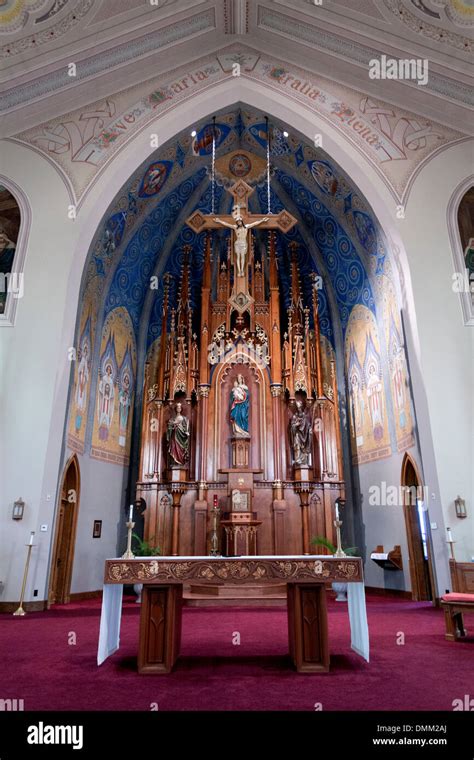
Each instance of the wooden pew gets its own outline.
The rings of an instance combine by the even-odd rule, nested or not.
[[[441,599],[441,605],[444,610],[446,628],[445,639],[452,641],[456,641],[459,637],[467,635],[464,627],[463,612],[474,612],[474,594],[458,593],[447,593]]]

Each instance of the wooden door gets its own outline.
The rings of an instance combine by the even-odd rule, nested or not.
[[[407,539],[409,555],[409,565],[412,593],[412,598],[417,601],[435,600],[433,590],[434,586],[431,563],[430,548],[429,516],[427,511],[424,512],[424,526],[421,525],[417,499],[415,495],[417,490],[421,496],[421,483],[415,464],[409,455],[405,455],[402,467],[402,486],[408,486],[411,490],[404,492],[404,514],[407,533]]]
[[[70,593],[78,511],[79,506],[80,482],[79,467],[77,458],[75,454],[68,462],[65,468],[61,486],[56,522],[55,539],[51,569],[51,576],[48,598],[49,606],[56,603],[63,604],[70,602]]]

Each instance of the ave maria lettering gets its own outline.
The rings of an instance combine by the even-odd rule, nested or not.
[[[79,750],[83,748],[83,726],[59,725],[45,725],[42,721],[37,724],[28,726],[27,743],[33,745],[72,745],[73,750]]]
[[[212,67],[208,67],[204,70],[198,70],[188,74],[180,79],[156,89],[110,123],[98,133],[94,141],[97,148],[102,149],[107,148],[134,125],[141,120],[143,116],[152,112],[165,102],[207,80],[211,74],[216,73]],[[90,156],[86,159],[91,163],[96,163]]]

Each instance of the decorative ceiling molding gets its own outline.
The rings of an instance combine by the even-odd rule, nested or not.
[[[425,36],[438,43],[449,45],[465,52],[472,52],[473,46],[472,39],[461,35],[452,30],[446,29],[446,25],[436,25],[425,20],[422,20],[407,7],[407,3],[402,0],[383,0],[385,5],[397,18],[402,23],[408,27],[412,31],[418,35]],[[426,14],[426,8],[424,11],[418,4],[410,3]],[[468,26],[474,26],[474,21]],[[430,15],[431,21],[434,17]]]
[[[75,7],[62,19],[52,26],[46,27],[18,40],[14,40],[4,43],[0,48],[0,59],[8,60],[28,50],[36,50],[48,42],[53,42],[72,30],[90,10],[93,7],[96,0],[79,0]]]
[[[155,14],[159,11],[172,5],[176,4],[177,0],[159,0],[157,5],[151,5],[149,0],[119,0],[101,0],[97,9],[87,26],[92,27],[105,21],[109,22],[112,18],[116,24],[117,20],[116,17],[126,13],[128,18],[130,13],[150,13]]]
[[[440,14],[427,6],[424,0],[410,0],[412,6],[413,6],[425,14],[432,18],[440,19]]]
[[[0,97],[0,113],[4,113],[70,88],[133,62],[138,58],[152,54],[168,46],[189,40],[195,36],[218,30],[214,7],[182,20],[177,24],[170,24],[146,35],[96,54],[77,62],[76,75],[72,83],[66,66],[6,90]],[[301,45],[301,41],[310,46],[332,53],[340,59],[344,59],[368,70],[370,60],[380,56],[380,50],[299,21],[275,10],[260,6],[258,10],[258,24],[260,29],[288,38]],[[422,90],[438,97],[447,98],[465,107],[474,105],[474,92],[467,84],[434,72],[430,69],[429,80]],[[77,7],[85,14],[95,0],[81,0]],[[71,13],[61,21],[61,33],[66,32]],[[13,50],[7,45],[0,49],[0,58],[6,54],[6,50]],[[412,88],[417,87],[416,83],[404,81],[403,85]],[[14,44],[24,44],[24,40]],[[385,0],[390,2],[398,0]]]
[[[203,33],[215,29],[215,17],[214,8],[183,20],[179,25],[171,24],[137,39],[77,62],[74,83],[80,82],[103,72],[131,62],[145,55],[153,53],[170,45],[182,42]],[[71,78],[68,73],[68,68],[64,66],[54,72],[19,86],[6,90],[0,98],[0,113],[7,111],[20,105],[29,102],[67,87],[71,87]],[[84,0],[91,3],[95,0]]]
[[[79,0],[71,11],[54,25],[46,27],[45,29],[39,30],[22,38],[5,43],[0,48],[0,59],[8,60],[12,58],[16,55],[24,53],[29,50],[37,49],[46,43],[54,41],[71,31],[93,7],[96,0]]]
[[[28,22],[31,14],[47,5],[48,0],[13,0],[10,2],[3,0],[0,5],[0,34],[11,34],[23,28]]]
[[[373,19],[384,20],[384,16],[380,12],[375,4],[374,0],[357,0],[357,4],[354,8],[354,0],[332,0],[332,4],[340,6],[345,10],[347,9],[367,16]],[[314,9],[315,5],[315,0],[304,0],[306,4],[312,5]]]
[[[35,20],[35,24],[42,23],[57,15],[71,0],[55,0],[47,12],[40,17]]]
[[[91,184],[119,150],[138,132],[157,119],[161,112],[176,108],[179,103],[198,96],[201,91],[226,81],[231,88],[239,78],[232,76],[232,61],[240,62],[242,80],[249,79],[285,96],[290,109],[297,105],[310,113],[314,120],[315,112],[329,128],[339,131],[372,163],[397,200],[402,200],[418,167],[445,146],[467,138],[464,134],[368,96],[363,92],[354,90],[267,56],[259,56],[253,50],[234,45],[215,55],[203,57],[190,68],[184,66],[170,74],[133,87],[15,136],[14,140],[31,147],[55,163],[73,188],[77,199],[81,202]]]
[[[249,33],[249,0],[224,0],[224,28],[225,34],[236,34],[243,35]]]
[[[332,33],[307,23],[302,22],[277,11],[269,9],[263,6],[259,6],[258,13],[258,26],[262,29],[291,39],[297,42],[303,41],[309,45],[343,57],[352,62],[364,66],[368,69],[370,60],[380,58],[381,50],[374,47],[369,47],[353,40]],[[423,88],[436,94],[451,98],[469,105],[474,105],[474,93],[471,87],[455,80],[430,71],[429,80]],[[472,50],[472,42],[468,40],[470,48],[464,48],[465,51]],[[399,0],[384,0],[388,2],[396,2]],[[414,86],[409,82],[404,82],[409,86]],[[437,29],[438,35],[441,30]]]

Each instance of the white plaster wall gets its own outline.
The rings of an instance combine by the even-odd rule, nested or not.
[[[412,356],[412,377],[423,454],[426,481],[430,490],[441,504],[446,526],[451,527],[456,544],[456,559],[467,562],[474,554],[474,490],[473,483],[474,461],[474,427],[473,404],[474,372],[474,328],[463,324],[460,296],[452,290],[452,275],[455,270],[449,237],[446,211],[451,196],[462,180],[472,172],[474,153],[474,141],[449,148],[430,161],[414,182],[406,208],[406,219],[398,221],[399,232],[405,244],[410,268],[420,345],[419,357]],[[455,518],[454,500],[459,493],[466,501],[469,518],[462,520]],[[439,525],[438,533],[432,532],[440,553],[446,536],[444,529]],[[431,432],[428,427],[424,411],[426,402],[430,408]],[[430,459],[429,438],[433,441],[434,461]],[[434,467],[437,472],[439,487],[435,485]],[[423,382],[426,395],[423,399]],[[419,366],[414,366],[417,357]]]
[[[376,486],[382,490],[382,482],[388,487],[399,486],[400,482],[403,454],[399,453],[388,458],[364,465],[359,468],[360,488],[362,495],[363,533],[365,553],[365,561],[364,572],[366,584],[371,587],[411,591],[411,585],[407,539],[403,508],[401,500],[396,504],[370,504],[371,487]],[[383,545],[385,552],[393,549],[395,545],[400,545],[402,554],[403,570],[384,570],[370,559],[370,555],[378,545]],[[416,453],[411,449],[409,453],[416,460]]]
[[[425,475],[446,512],[458,491],[469,492],[468,464],[472,426],[464,403],[472,386],[472,338],[461,324],[459,304],[447,291],[446,279],[452,266],[445,217],[446,204],[455,186],[463,179],[472,157],[466,142],[434,158],[415,182],[407,206],[406,219],[397,223],[395,199],[374,169],[339,131],[326,133],[327,125],[307,109],[293,102],[289,111],[286,97],[252,81],[225,82],[168,112],[131,141],[98,178],[82,205],[75,222],[68,220],[66,210],[69,200],[64,184],[50,164],[30,150],[9,142],[0,143],[1,171],[24,189],[34,212],[25,269],[25,297],[19,306],[15,328],[0,330],[0,350],[4,358],[0,368],[0,400],[3,422],[0,432],[1,467],[0,480],[0,580],[7,582],[0,601],[12,600],[18,597],[24,560],[24,544],[31,530],[48,523],[48,533],[38,533],[26,598],[31,600],[33,587],[39,590],[38,599],[45,598],[52,522],[58,482],[70,370],[66,349],[72,345],[80,282],[91,239],[112,198],[139,163],[150,154],[149,131],[158,132],[161,144],[187,125],[239,100],[286,121],[312,140],[316,131],[324,134],[324,148],[347,171],[368,199],[389,237],[399,246],[406,291],[406,318],[409,332],[408,351],[412,372]],[[447,555],[440,524],[435,547],[443,590],[447,581]],[[26,519],[14,526],[10,517],[13,501],[21,495],[27,503]],[[90,590],[95,582],[95,574],[74,578],[74,591]],[[470,544],[466,526],[454,526],[466,549]],[[414,299],[408,266],[404,254],[404,242],[414,279]],[[378,542],[391,542],[393,531],[387,525],[387,537],[381,536]],[[439,402],[452,410],[438,417]],[[427,271],[427,262],[437,261],[436,271]],[[90,515],[85,511],[86,531],[90,532]],[[80,555],[87,556],[87,537]],[[472,515],[472,493],[466,499]],[[459,478],[452,469],[455,458]],[[419,324],[415,322],[415,303]]]
[[[65,312],[76,310],[76,303],[67,300],[66,285],[73,253],[77,244],[79,225],[68,219],[67,208],[70,201],[65,185],[51,165],[32,152],[9,142],[0,144],[0,173],[12,179],[23,189],[32,210],[32,220],[24,268],[24,297],[18,301],[15,327],[0,327],[0,505],[0,579],[4,584],[0,601],[11,601],[19,598],[26,552],[25,545],[32,529],[36,532],[26,596],[27,600],[33,598],[33,589],[38,589],[38,599],[43,599],[55,502],[64,418],[64,404],[58,403],[57,386],[67,387],[70,365],[61,340]],[[11,519],[13,502],[21,496],[26,503],[24,520],[17,522]],[[47,532],[39,532],[39,525],[48,524]]]
[[[94,591],[102,588],[105,559],[116,556],[117,548],[125,550],[123,543],[125,516],[125,491],[127,484],[128,468],[94,459],[87,456],[78,456],[81,478],[81,490],[71,588],[71,593]],[[101,538],[92,538],[94,520],[102,520]]]

